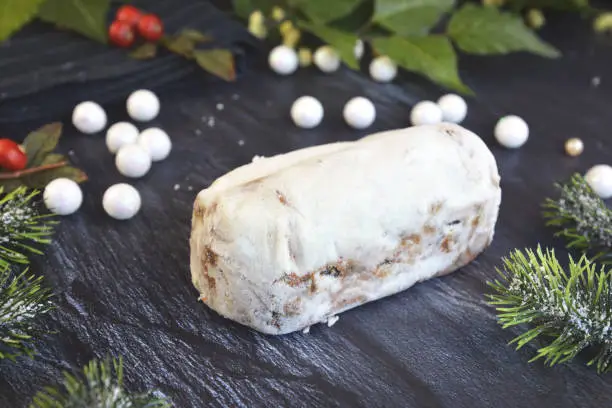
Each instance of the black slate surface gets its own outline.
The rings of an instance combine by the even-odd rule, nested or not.
[[[68,125],[62,147],[92,178],[84,187],[85,199],[80,212],[63,220],[53,245],[33,266],[56,291],[59,308],[46,323],[59,332],[40,340],[37,359],[0,362],[0,407],[23,407],[37,389],[58,379],[59,371],[81,366],[91,358],[109,354],[125,356],[127,383],[132,390],[156,387],[171,396],[177,407],[531,407],[607,407],[612,403],[612,376],[598,375],[581,360],[553,368],[527,361],[535,354],[535,344],[516,352],[506,344],[520,329],[502,330],[483,298],[486,280],[492,278],[500,257],[513,248],[541,244],[559,246],[541,220],[538,208],[544,197],[555,194],[551,183],[611,158],[612,84],[607,77],[612,59],[609,40],[595,37],[586,23],[570,18],[555,18],[543,34],[565,52],[563,60],[550,61],[522,55],[500,58],[461,58],[462,74],[479,96],[469,101],[470,111],[465,126],[481,135],[495,154],[502,175],[503,203],[493,245],[474,262],[452,275],[422,283],[405,292],[346,312],[334,327],[314,326],[310,332],[270,338],[225,320],[198,302],[189,278],[188,241],[192,203],[197,192],[225,172],[252,159],[253,155],[269,155],[325,142],[356,139],[368,132],[407,126],[410,106],[419,100],[437,98],[442,92],[411,76],[391,85],[374,84],[364,75],[346,71],[326,76],[311,68],[284,79],[266,70],[264,54],[259,67],[236,84],[212,83],[195,74],[160,89],[163,109],[156,122],[172,135],[175,149],[166,161],[156,164],[146,178],[133,182],[143,196],[143,209],[136,218],[123,223],[109,219],[101,209],[101,193],[112,183],[127,181],[118,174],[100,136],[81,136]],[[521,115],[531,124],[531,139],[521,150],[507,151],[496,146],[491,131],[498,117],[512,112]],[[314,131],[296,129],[287,117],[289,104],[304,93],[319,97],[326,108],[325,122]],[[342,104],[355,95],[365,95],[375,102],[379,117],[371,130],[360,132],[348,129],[341,120]],[[19,137],[47,120],[42,116],[33,120],[18,118],[0,125],[1,134]],[[563,155],[563,141],[570,137],[583,137],[587,151],[577,159]],[[110,121],[126,119],[123,99],[107,105]],[[590,81],[600,75],[602,83],[595,88]],[[68,109],[62,117],[69,124]]]

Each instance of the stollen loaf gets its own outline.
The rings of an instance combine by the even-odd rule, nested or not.
[[[341,142],[302,149],[249,163],[224,175],[198,194],[193,209],[190,254],[192,281],[204,303],[223,316],[267,334],[284,334],[305,328],[351,308],[404,290],[421,281],[452,272],[470,262],[489,245],[493,237],[501,199],[500,178],[494,157],[483,141],[475,134],[457,125],[444,123],[376,133],[354,142]]]

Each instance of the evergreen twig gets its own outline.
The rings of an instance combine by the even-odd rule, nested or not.
[[[111,360],[107,358],[103,361],[92,360],[84,367],[82,375],[78,376],[65,372],[62,386],[58,388],[52,387],[47,387],[35,395],[29,408],[160,408],[171,408],[170,402],[164,397],[156,397],[153,392],[137,394],[128,394],[123,387],[123,364],[121,358]]]
[[[34,319],[49,312],[52,308],[50,301],[51,291],[41,285],[41,277],[37,278],[28,274],[27,270],[16,276],[12,272],[8,267],[0,269],[0,359],[6,358],[13,359],[22,355],[32,356],[34,352],[32,341],[34,336],[43,332],[33,326]]]
[[[544,209],[543,216],[547,220],[546,224],[558,229],[555,235],[563,237],[566,241],[568,249],[575,249],[583,253],[587,253],[592,261],[608,264],[612,263],[612,211],[608,209],[602,199],[596,195],[580,174],[576,174],[565,184],[555,184],[561,193],[557,200],[547,199],[543,205]]]
[[[34,247],[33,244],[50,244],[50,237],[53,231],[51,226],[56,223],[50,219],[50,215],[42,215],[38,213],[33,205],[33,200],[40,192],[36,190],[29,192],[24,186],[2,196],[3,190],[0,186],[0,269],[4,269],[13,264],[29,264],[28,254],[41,254],[41,251]]]
[[[524,251],[516,250],[503,260],[503,271],[498,269],[501,278],[489,283],[494,293],[487,295],[490,304],[496,307],[500,324],[505,328],[522,324],[529,324],[533,327],[512,340],[520,348],[537,338],[547,338],[551,341],[539,349],[532,361],[543,358],[547,364],[552,365],[568,361],[587,348],[593,350],[596,354],[587,364],[596,366],[598,372],[606,372],[612,370],[612,274],[609,270],[601,269],[584,255],[576,262],[570,257],[567,271],[561,266],[551,249],[542,250],[539,246],[535,252],[528,249]]]

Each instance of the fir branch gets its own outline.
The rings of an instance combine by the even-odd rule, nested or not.
[[[544,209],[543,216],[547,220],[546,225],[560,229],[555,235],[563,237],[566,241],[568,248],[577,250],[583,253],[588,253],[592,261],[596,261],[606,264],[612,263],[612,211],[608,209],[602,199],[596,195],[580,174],[574,174],[567,184],[555,184],[561,192],[558,200],[547,199],[543,205]]]
[[[42,277],[36,278],[28,274],[27,270],[18,275],[14,276],[10,268],[0,269],[0,359],[7,358],[14,360],[17,356],[26,355],[31,357],[34,353],[32,341],[35,336],[44,332],[33,326],[33,322],[36,318],[49,312],[52,308],[50,301],[51,291],[41,285]]]
[[[26,187],[20,187],[0,198],[0,269],[4,269],[13,264],[29,264],[27,254],[41,254],[41,252],[31,244],[47,244],[51,242],[49,238],[53,231],[51,226],[56,222],[49,219],[50,215],[41,215],[33,205],[33,199],[39,195],[39,191],[35,190],[29,193]],[[2,190],[0,186],[0,196],[2,196]]]
[[[122,359],[112,360],[107,358],[103,361],[91,360],[83,369],[83,374],[79,376],[64,372],[63,386],[59,388],[48,387],[34,396],[30,408],[161,408],[172,407],[165,397],[156,397],[153,392],[138,394],[128,394],[123,387],[123,366]]]
[[[598,372],[606,372],[612,370],[612,273],[604,268],[600,269],[583,255],[577,263],[570,257],[568,271],[565,271],[556,258],[553,250],[542,250],[539,246],[535,252],[528,249],[523,252],[516,250],[503,260],[503,271],[498,269],[501,279],[488,283],[495,293],[487,295],[490,304],[496,307],[500,324],[505,328],[526,323],[534,326],[512,340],[520,348],[539,337],[551,339],[549,343],[538,349],[536,356],[531,361],[543,358],[547,364],[552,365],[569,361],[585,349],[593,350],[597,354],[586,364],[596,366]]]

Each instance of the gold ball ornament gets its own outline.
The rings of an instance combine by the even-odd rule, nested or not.
[[[574,157],[578,156],[582,153],[584,149],[584,145],[581,139],[577,138],[569,138],[565,143],[565,150],[568,155]]]

